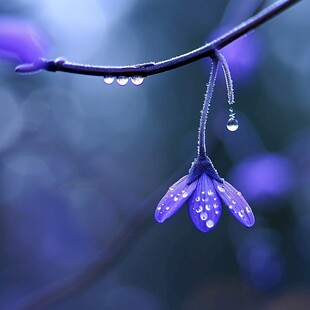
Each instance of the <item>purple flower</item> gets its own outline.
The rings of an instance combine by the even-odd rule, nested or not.
[[[159,203],[155,212],[155,218],[158,222],[162,223],[176,213],[187,200],[188,202],[188,208],[191,219],[197,229],[203,232],[207,232],[213,229],[220,218],[222,209],[221,205],[224,203],[232,214],[239,222],[248,227],[254,226],[255,221],[254,214],[246,201],[240,192],[222,178],[220,178],[211,161],[207,156],[201,157],[197,156],[190,170],[188,175],[184,176],[180,180],[170,187],[168,191]]]
[[[155,218],[160,224],[177,212],[186,201],[188,201],[189,213],[192,220],[197,229],[203,232],[207,232],[213,229],[216,225],[221,215],[222,208],[221,207],[223,202],[235,218],[245,226],[250,227],[254,225],[255,221],[254,215],[248,204],[239,191],[219,176],[207,154],[205,131],[209,109],[217,74],[219,63],[220,62],[225,75],[227,85],[229,104],[234,104],[233,85],[228,65],[223,55],[216,51],[215,55],[211,58],[212,62],[211,71],[201,115],[198,133],[198,156],[194,161],[188,175],[182,178],[171,187],[159,203],[155,211]]]

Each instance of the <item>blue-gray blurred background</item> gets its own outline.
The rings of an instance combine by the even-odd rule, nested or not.
[[[108,247],[136,213],[146,214],[146,225],[130,238],[130,244],[105,272],[96,271],[89,281],[86,276],[78,278],[83,288],[51,297],[50,309],[136,309],[155,310],[178,309],[310,309],[310,72],[309,1],[302,2],[223,50],[231,67],[235,88],[235,109],[240,128],[234,134],[226,130],[226,123],[229,115],[226,88],[221,71],[216,86],[207,129],[208,152],[218,172],[244,194],[254,211],[258,223],[251,229],[244,228],[225,210],[216,229],[207,234],[200,233],[191,223],[185,206],[167,222],[158,225],[152,217],[153,211],[170,184],[186,174],[195,155],[199,118],[210,67],[208,59],[165,73],[147,78],[141,86],[105,85],[102,78],[60,73],[41,72],[35,75],[21,76],[14,73],[16,64],[35,61],[39,57],[54,58],[61,56],[78,63],[121,65],[163,60],[194,49],[239,23],[273,1],[241,0],[152,1],[108,0],[68,1],[1,0],[0,8],[0,309],[23,309],[53,285],[63,286],[62,280],[77,275],[95,259],[110,255]]]

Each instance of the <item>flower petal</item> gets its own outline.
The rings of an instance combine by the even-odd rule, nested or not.
[[[213,183],[219,196],[228,207],[229,210],[236,219],[245,226],[249,227],[253,226],[255,222],[255,218],[253,213],[250,207],[240,192],[235,189],[232,185],[225,181],[221,183],[216,180],[213,180]]]
[[[162,223],[163,222],[170,217],[176,212],[178,211],[181,206],[185,203],[195,189],[197,184],[197,180],[188,185],[187,183],[188,179],[188,175],[186,175],[170,187],[168,191],[159,203],[155,211],[155,218],[158,222]]]
[[[198,229],[203,232],[207,232],[213,229],[216,225],[221,215],[221,201],[215,189],[210,177],[203,173],[201,177],[198,180],[197,186],[195,190],[191,196],[188,203],[189,207],[189,213],[192,221],[196,227]]]

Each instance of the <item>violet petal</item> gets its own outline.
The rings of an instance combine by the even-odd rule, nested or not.
[[[203,232],[207,232],[213,229],[216,225],[221,215],[221,201],[215,189],[210,177],[203,173],[201,177],[198,180],[197,186],[195,190],[189,199],[188,206],[189,204],[189,213],[192,220],[197,229]]]
[[[216,190],[218,194],[222,200],[227,206],[229,210],[232,214],[239,222],[248,227],[253,226],[255,222],[255,218],[253,213],[250,207],[240,192],[235,189],[232,185],[225,181],[222,184],[215,180],[213,180],[214,185]]]
[[[197,181],[192,182],[191,184],[187,184],[188,179],[188,175],[186,175],[170,187],[166,194],[164,196],[159,203],[155,211],[155,218],[158,222],[162,223],[163,222],[177,212],[180,208],[187,200],[191,195],[195,189],[197,184]]]

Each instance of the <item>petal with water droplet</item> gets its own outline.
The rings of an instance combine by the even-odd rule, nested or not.
[[[203,232],[207,232],[213,229],[216,225],[221,215],[221,206],[219,203],[219,199],[218,195],[210,178],[204,173],[198,180],[197,186],[195,190],[189,199],[188,204],[189,212],[191,219],[194,224],[196,228]],[[195,197],[201,197],[201,200],[197,201]],[[211,190],[213,194],[211,198],[209,194]],[[203,212],[198,212],[201,210]]]
[[[228,209],[237,220],[244,225],[248,227],[253,226],[255,222],[255,218],[253,213],[250,207],[240,192],[235,189],[232,185],[225,181],[221,184],[216,180],[212,180],[218,194],[224,203],[227,205]],[[223,191],[218,189],[218,185],[225,190]]]
[[[195,189],[198,181],[191,182],[193,183],[187,184],[188,178],[187,174],[174,184],[173,184],[159,203],[155,211],[155,218],[158,222],[162,223],[170,217],[179,210],[182,205],[186,202]],[[189,195],[184,195],[185,192]]]

